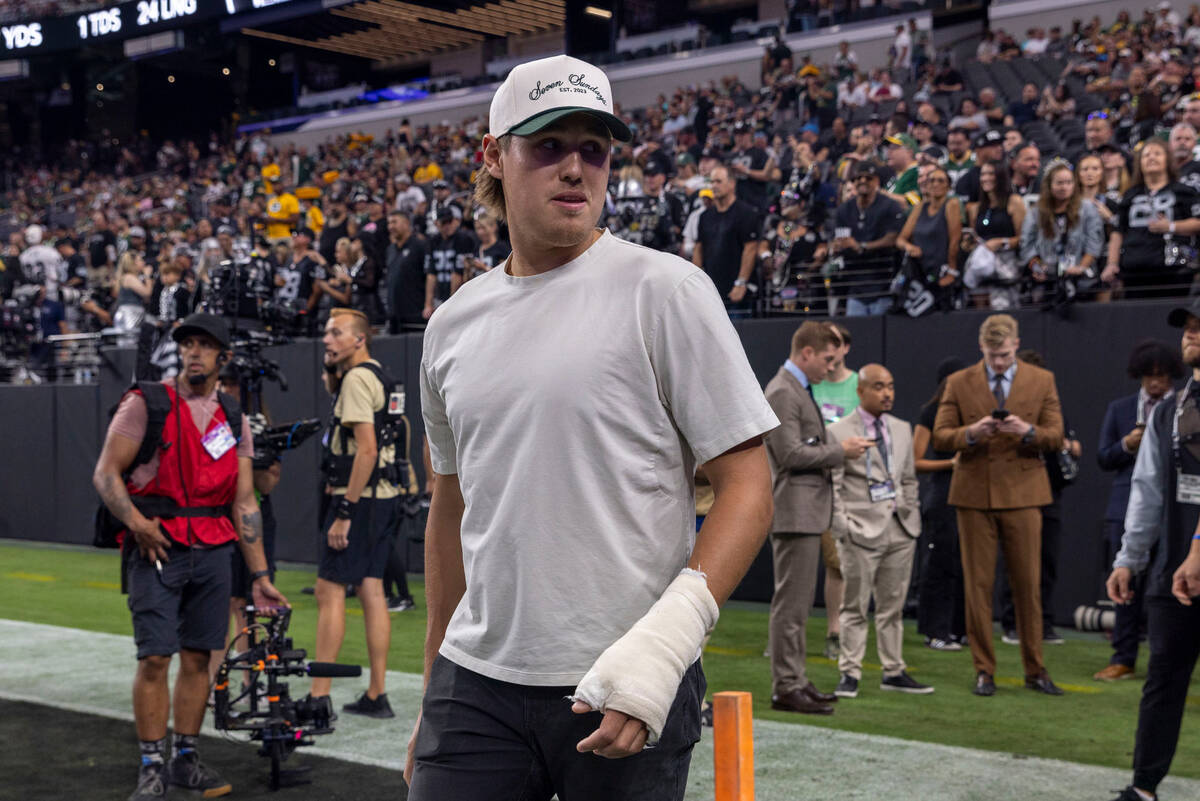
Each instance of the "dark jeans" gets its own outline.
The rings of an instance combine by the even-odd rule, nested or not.
[[[406,528],[402,522],[398,532],[393,538],[393,542],[383,577],[384,594],[390,598],[411,599],[412,597],[406,580],[407,566],[407,553],[408,541]]]
[[[1139,643],[1146,616],[1146,607],[1144,594],[1145,584],[1143,576],[1135,575],[1133,579],[1134,598],[1129,604],[1115,605],[1115,620],[1112,636],[1113,655],[1110,660],[1110,664],[1119,664],[1134,668],[1136,664]],[[1119,551],[1124,530],[1122,521],[1105,521],[1105,531],[1111,556],[1115,556]]]
[[[1200,605],[1184,606],[1173,598],[1154,597],[1147,599],[1150,656],[1148,670],[1139,709],[1138,725],[1134,753],[1134,787],[1153,793],[1167,774],[1177,746],[1189,683],[1200,652]]]
[[[575,715],[566,697],[575,691],[573,687],[538,687],[512,684],[478,675],[438,655],[422,703],[421,722],[414,749],[415,770],[408,797],[410,801],[547,801],[556,794],[561,801],[682,801],[693,747],[700,737],[700,706],[707,686],[698,660],[685,673],[658,745],[633,756],[614,760],[576,751],[575,745],[595,730],[603,717],[599,712]]]
[[[946,505],[923,514],[921,547],[922,563],[918,611],[918,631],[926,636],[947,640],[952,637],[960,637],[965,634],[965,606],[962,567],[955,508]]]
[[[1057,560],[1062,529],[1060,500],[1056,497],[1052,504],[1042,508],[1041,563],[1040,591],[1043,623],[1043,632],[1050,630],[1054,621],[1052,599],[1057,576]],[[1012,631],[1016,629],[1014,604],[1006,570],[1000,573],[1001,622],[1004,631]]]

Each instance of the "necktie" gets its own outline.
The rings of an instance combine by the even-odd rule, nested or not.
[[[815,397],[811,384],[806,385],[806,389],[808,393],[816,406],[816,402]]]
[[[878,418],[875,419],[874,426],[876,442],[876,446],[880,454],[886,473],[890,476],[890,461],[888,451],[885,442],[882,421]]]
[[[1003,374],[996,374],[994,381],[993,394],[996,400],[997,408],[1003,408],[1005,404],[1005,394],[1003,384]]]

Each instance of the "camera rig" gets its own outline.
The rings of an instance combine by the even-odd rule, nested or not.
[[[244,651],[232,653],[237,640],[231,644],[217,673],[214,686],[214,725],[219,730],[249,732],[251,740],[260,742],[259,755],[270,759],[270,789],[307,783],[305,776],[308,766],[283,770],[282,764],[298,746],[312,745],[314,736],[332,733],[332,705],[329,697],[292,699],[285,679],[288,675],[335,678],[361,676],[361,666],[317,662],[305,663],[307,652],[303,649],[296,649],[287,633],[291,609],[260,610],[249,604],[245,607],[246,620],[251,621],[241,634],[249,643]],[[251,678],[240,694],[231,697],[230,676],[236,671],[246,671]],[[235,712],[232,705],[244,701],[248,703],[248,711]]]

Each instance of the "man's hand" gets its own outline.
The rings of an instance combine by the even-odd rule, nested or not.
[[[1125,450],[1131,453],[1136,453],[1140,447],[1144,432],[1144,427],[1139,426],[1135,428],[1125,436],[1122,440]]]
[[[616,710],[609,709],[604,715],[599,727],[576,746],[578,752],[585,753],[590,752],[602,757],[613,759],[623,758],[639,753],[645,745],[648,735],[647,728],[643,722]],[[581,701],[575,701],[572,706],[572,713],[583,714],[593,711],[589,705]]]
[[[168,561],[168,553],[170,546],[170,540],[162,533],[160,517],[155,517],[150,519],[143,518],[143,522],[129,529],[134,537],[141,555],[149,561]]]
[[[990,438],[997,431],[998,421],[989,415],[981,418],[974,423],[967,427],[967,433],[970,439],[977,442]]]
[[[1172,588],[1172,593],[1179,602],[1186,606],[1191,606],[1193,597],[1200,596],[1200,556],[1195,553],[1190,553],[1173,575]]]
[[[330,548],[340,551],[347,548],[351,521],[348,519],[337,519],[331,525],[327,533],[327,541]]]
[[[922,250],[919,246],[910,243],[905,248],[907,255],[911,258],[916,259],[920,259],[922,255]]]
[[[1132,571],[1125,567],[1117,567],[1111,573],[1106,583],[1106,590],[1109,598],[1116,604],[1123,605],[1133,601],[1134,593],[1131,587],[1132,579]]]
[[[434,308],[430,305],[426,305],[422,311],[422,315],[423,319],[428,320],[432,315]]]
[[[996,432],[1012,434],[1022,437],[1027,433],[1030,427],[1029,423],[1023,420],[1017,415],[1011,413],[997,424]]]
[[[1119,265],[1115,264],[1110,260],[1109,264],[1102,272],[1100,277],[1102,282],[1107,283],[1111,283],[1116,277],[1119,271]]]
[[[867,449],[875,445],[875,440],[864,437],[850,437],[841,442],[844,452],[845,459],[856,459],[863,455]]]
[[[252,597],[255,607],[260,610],[264,610],[276,607],[290,608],[290,604],[284,595],[273,585],[268,577],[264,576],[252,582]]]
[[[421,721],[421,713],[419,706],[417,718],[407,745],[405,764],[403,771],[403,776],[407,785],[411,785],[413,774],[415,767],[414,749]]]
[[[727,296],[731,302],[736,303],[740,302],[746,296],[746,288],[744,285],[740,286],[734,285]]]
[[[1160,234],[1164,234],[1170,231],[1171,222],[1164,216],[1160,212],[1159,216],[1149,221],[1147,228],[1150,233]]]

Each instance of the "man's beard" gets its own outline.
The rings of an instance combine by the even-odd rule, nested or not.
[[[199,387],[204,385],[208,380],[210,376],[207,374],[189,374],[186,379],[190,385],[194,387]]]

